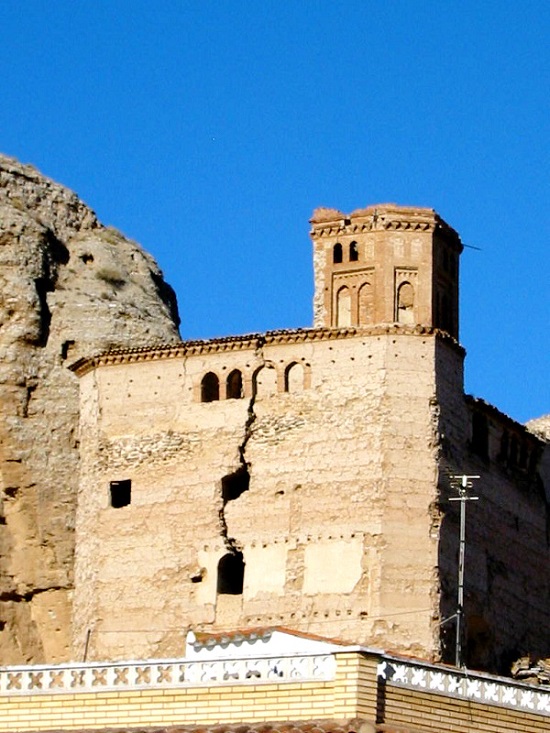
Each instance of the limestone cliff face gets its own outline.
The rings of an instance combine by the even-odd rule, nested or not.
[[[47,660],[52,662],[70,658],[70,616],[73,558],[73,532],[78,476],[78,382],[67,366],[80,357],[118,346],[124,347],[179,340],[176,298],[152,257],[115,230],[101,225],[93,212],[70,191],[44,177],[33,168],[0,155],[0,664]]]

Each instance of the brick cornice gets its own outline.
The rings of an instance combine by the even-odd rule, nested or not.
[[[316,209],[310,222],[312,226],[310,233],[313,238],[331,237],[379,231],[410,231],[438,233],[452,242],[458,250],[462,252],[462,245],[458,233],[443,220],[433,209],[429,208],[399,206],[391,204],[384,204],[356,210],[349,215],[334,209]]]
[[[404,326],[396,324],[381,324],[368,327],[324,328],[268,331],[264,334],[251,334],[204,340],[183,341],[179,344],[155,345],[125,349],[111,350],[107,352],[86,358],[82,358],[68,367],[79,377],[98,367],[121,364],[155,361],[224,352],[248,350],[256,350],[268,345],[295,344],[318,341],[339,340],[363,336],[401,335],[429,337],[435,336],[463,353],[463,349],[454,338],[440,329],[424,326]]]

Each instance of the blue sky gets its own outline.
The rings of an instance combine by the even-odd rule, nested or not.
[[[466,389],[521,421],[550,412],[549,305],[549,68],[550,4],[546,1],[389,1],[192,0],[56,0],[3,0],[0,8],[2,113],[0,119],[0,148],[76,191],[106,224],[114,225],[154,254],[178,295],[184,339],[311,325],[312,273],[308,220],[315,206],[325,205],[346,211],[384,201],[434,207],[461,235],[464,242],[482,250],[466,249],[461,260],[461,341],[467,350]]]

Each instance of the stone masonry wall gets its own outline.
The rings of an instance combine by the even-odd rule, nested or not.
[[[112,347],[178,341],[176,300],[153,259],[116,230],[102,226],[89,208],[74,193],[39,174],[34,168],[0,155],[0,658],[3,663],[61,661],[69,657],[75,514],[79,451],[77,432],[79,406],[78,381],[66,366],[77,358]]]
[[[532,653],[535,658],[548,656],[550,583],[549,503],[544,489],[550,487],[549,447],[520,425],[480,400],[465,399],[459,387],[461,380],[449,362],[447,352],[442,349],[438,356],[438,399],[441,418],[440,500],[438,506],[440,529],[439,563],[441,584],[441,616],[446,619],[456,611],[459,525],[459,502],[450,502],[448,498],[457,496],[456,482],[451,479],[452,474],[478,475],[468,494],[480,497],[466,505],[465,602],[465,660],[470,667],[509,674],[511,663],[522,655]],[[454,662],[454,621],[442,627],[443,658]],[[517,446],[516,457],[512,455],[514,442]]]
[[[168,656],[181,653],[184,633],[190,627],[208,630],[276,624],[377,645],[388,644],[414,654],[437,656],[437,535],[432,532],[431,508],[436,500],[438,423],[432,404],[435,393],[434,353],[436,337],[409,333],[328,336],[321,338],[276,338],[218,347],[221,351],[117,364],[92,369],[81,377],[81,427],[82,457],[79,501],[73,655],[80,657],[89,631],[89,658]],[[244,398],[200,402],[200,381],[207,372],[216,372],[223,387],[227,374],[238,367],[244,374]],[[217,593],[217,565],[226,552],[243,553],[245,565],[243,594]],[[131,480],[131,504],[117,509],[110,506],[110,481]]]

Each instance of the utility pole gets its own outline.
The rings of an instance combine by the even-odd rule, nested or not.
[[[466,524],[466,501],[476,501],[480,498],[476,496],[468,496],[467,489],[472,488],[473,484],[473,480],[481,478],[476,475],[464,475],[451,475],[451,485],[456,487],[458,491],[458,496],[450,498],[449,501],[460,501],[460,532],[459,551],[458,574],[458,592],[456,616],[456,634],[455,657],[455,664],[458,668],[463,666],[463,655],[462,644],[464,613],[464,578],[465,556],[465,548],[466,540],[465,536]]]

